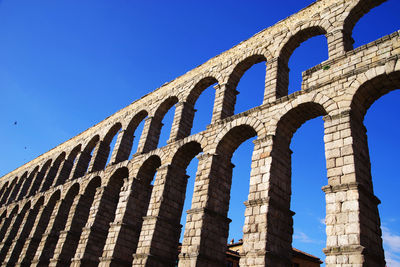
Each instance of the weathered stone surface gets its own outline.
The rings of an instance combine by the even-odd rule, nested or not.
[[[231,157],[236,148],[246,139],[257,136],[252,158],[252,169],[246,206],[241,266],[291,266],[292,220],[293,213],[290,209],[291,183],[291,153],[289,146],[292,135],[302,123],[314,117],[325,116],[325,151],[328,179],[323,189],[326,194],[326,266],[385,266],[378,210],[379,201],[373,194],[367,141],[363,118],[370,105],[382,95],[400,86],[400,42],[399,31],[356,49],[352,48],[351,32],[359,17],[384,0],[320,0],[272,26],[147,95],[82,133],[6,175],[0,179],[0,260],[4,266],[143,266],[173,266],[179,256],[179,266],[224,266],[225,253],[229,226],[228,212],[232,170]],[[309,38],[321,34],[327,36],[329,59],[303,73],[302,89],[288,96],[288,62],[291,54],[298,45]],[[268,63],[263,104],[240,114],[233,115],[237,92],[236,86],[244,72],[253,65],[264,61]],[[215,83],[215,100],[211,123],[205,131],[191,135],[195,102],[204,89]],[[179,223],[182,212],[187,180],[186,167],[197,154],[199,160],[191,209],[188,213],[181,253],[177,249],[181,227]],[[174,104],[176,109],[168,145],[157,148],[163,117]],[[143,119],[145,123],[136,153],[129,159],[136,128]],[[111,152],[110,141],[118,134],[115,148]]]

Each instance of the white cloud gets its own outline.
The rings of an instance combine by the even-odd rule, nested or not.
[[[324,225],[326,225],[325,220],[325,218],[321,218],[320,220],[319,218],[319,222]]]
[[[400,236],[392,233],[387,227],[382,227],[382,235],[384,243],[388,246],[391,251],[396,252],[400,252]]]
[[[391,267],[400,267],[400,258],[399,256],[388,251],[385,251],[385,254],[386,266]]]
[[[308,235],[303,232],[299,231],[297,231],[294,235],[294,239],[295,239],[300,242],[307,243],[315,243],[315,241],[311,239]]]
[[[395,234],[391,232],[389,228],[382,226],[382,235],[383,241],[385,248],[385,256],[386,262],[388,267],[400,267],[400,255],[397,253],[400,253],[400,236]]]

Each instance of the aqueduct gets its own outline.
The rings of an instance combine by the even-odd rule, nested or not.
[[[0,261],[3,266],[141,266],[174,266],[178,256],[180,266],[225,266],[225,255],[229,225],[228,212],[232,169],[231,158],[238,145],[256,135],[243,233],[244,248],[240,261],[240,266],[291,266],[293,213],[290,209],[291,185],[291,154],[289,146],[293,133],[308,120],[321,115],[324,119],[327,184],[323,189],[326,195],[326,266],[385,266],[378,210],[379,201],[373,192],[367,141],[363,118],[372,103],[386,93],[400,87],[400,30],[356,49],[352,47],[352,29],[360,18],[384,0],[321,0],[268,28],[136,101],[96,125],[4,176],[0,180]],[[301,90],[288,95],[288,61],[293,51],[304,41],[318,35],[325,35],[328,43],[329,59],[304,72]],[[253,65],[264,60],[267,64],[263,104],[235,116],[236,87],[242,75]],[[191,135],[195,103],[203,90],[214,83],[216,91],[211,123],[205,131]],[[177,250],[181,228],[180,222],[187,183],[186,167],[196,155],[199,160],[191,208],[188,212],[181,252]],[[175,104],[175,114],[167,146],[157,148],[163,117]],[[144,120],[144,126],[136,153],[130,157],[136,127]],[[117,140],[113,150],[110,145],[115,135]]]

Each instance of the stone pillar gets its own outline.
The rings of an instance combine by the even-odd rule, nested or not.
[[[212,118],[211,123],[213,123],[217,121],[233,115],[236,101],[236,96],[239,92],[234,88],[232,88],[233,86],[227,83],[223,84],[219,84],[213,87],[216,89],[215,95],[215,99]]]
[[[90,163],[88,168],[88,172],[94,172],[99,171],[104,169],[107,163],[108,158],[110,151],[110,145],[109,143],[104,141],[99,141],[101,142],[98,142],[93,152],[93,159]]]
[[[44,180],[40,188],[40,192],[43,192],[49,189],[55,182],[55,178],[59,170],[61,164],[58,164],[58,166],[51,166],[51,167],[46,175]]]
[[[55,182],[54,186],[57,186],[65,183],[65,182],[70,176],[72,172],[71,172],[74,166],[74,162],[68,159],[66,159],[60,166],[55,177],[56,182]]]
[[[100,229],[96,229],[93,225],[95,219],[98,214],[99,207],[103,193],[104,193],[105,187],[97,187],[93,202],[90,208],[89,215],[85,226],[82,230],[74,258],[71,261],[71,266],[93,266],[93,261],[97,261],[94,259],[84,258],[85,252],[86,247],[87,249],[87,242],[91,233],[104,234],[108,234]]]
[[[50,259],[53,255],[55,247],[57,243],[59,236],[61,230],[63,230],[67,222],[71,207],[72,207],[75,202],[75,207],[80,196],[76,195],[74,199],[70,200],[62,200],[58,202],[56,207],[50,218],[47,228],[41,237],[38,241],[39,243],[37,248],[32,256],[28,248],[27,252],[21,262],[21,266],[29,265],[34,266],[48,266]]]
[[[117,139],[115,144],[115,148],[112,152],[112,153],[110,161],[111,164],[116,164],[123,161],[128,160],[132,149],[133,144],[134,136],[132,132],[125,130],[123,130],[118,133]]]
[[[39,212],[38,220],[35,221],[35,224],[32,229],[33,229],[29,237],[26,241],[20,253],[20,256],[16,266],[25,266],[30,265],[33,258],[38,248],[41,249],[39,246],[42,238],[47,228],[51,228],[54,222],[55,215],[58,211],[60,206],[63,201],[59,200],[55,203],[54,207],[48,206],[44,212]]]
[[[240,261],[240,266],[255,266],[259,267],[270,266],[292,266],[291,258],[292,250],[293,218],[294,213],[290,209],[291,183],[290,175],[291,161],[291,152],[288,148],[281,151],[275,148],[273,151],[274,140],[274,136],[270,135],[254,141],[255,146],[252,157],[252,167],[250,177],[250,186],[248,199],[245,203],[246,207],[243,241],[243,249]]]
[[[240,266],[291,266],[292,213],[289,208],[290,202],[290,178],[281,176],[279,172],[290,166],[290,153],[285,156],[285,160],[272,166],[272,158],[281,156],[279,151],[272,154],[273,136],[269,136],[256,140],[252,158],[252,168],[248,201],[245,202],[246,208],[245,216],[243,253],[241,255]],[[230,158],[220,155],[214,155],[204,154],[200,159],[192,205],[192,209],[188,213],[186,228],[179,265],[180,267],[193,266],[208,266],[212,263],[216,266],[225,266],[229,220],[227,216],[229,205],[229,198],[233,165],[230,162]],[[290,177],[290,172],[284,171],[282,175]],[[283,164],[284,168],[280,168],[279,164]]]
[[[179,267],[196,266],[226,266],[226,256],[227,242],[230,221],[227,217],[229,202],[229,192],[222,192],[230,189],[233,164],[229,161],[231,159],[212,154],[205,153],[202,155],[198,156],[199,162],[196,177],[191,209],[188,212],[183,242],[181,252],[179,256]]]
[[[17,215],[18,210],[13,210],[10,215],[6,218],[4,220],[2,226],[1,224],[0,235],[0,242],[3,241],[6,236],[7,231],[11,225],[14,225],[14,221],[15,221],[18,214]]]
[[[74,259],[72,259],[72,266],[98,266],[99,261],[105,244],[111,222],[115,219],[116,208],[120,199],[120,195],[123,181],[119,184],[115,184],[118,180],[111,180],[106,187],[99,187],[97,190],[92,207],[91,207],[87,223],[82,232],[77,250],[76,251]]]
[[[3,263],[3,266],[15,266],[19,258],[25,255],[22,251],[26,244],[30,244],[30,241],[36,242],[35,238],[33,234],[39,229],[47,226],[47,223],[43,219],[49,211],[48,209],[54,209],[51,206],[47,207],[41,206],[34,208],[30,211],[26,221],[23,221],[23,225],[20,229],[20,231],[17,235],[12,244],[9,250],[5,259],[6,264]],[[28,241],[28,237],[30,237]]]
[[[91,153],[91,158],[88,165],[87,169],[87,173],[94,172],[99,170],[103,168],[100,167],[101,164],[104,160],[104,155],[103,150],[106,149],[107,144],[106,146],[105,142],[101,141],[97,142]],[[108,150],[109,152],[109,147]]]
[[[51,168],[49,167],[48,166],[45,170],[41,170],[38,174],[33,182],[29,192],[29,196],[32,196],[36,194],[42,186],[45,180],[45,176],[46,178]]]
[[[50,264],[47,266],[58,267],[68,266],[71,264],[71,260],[74,255],[80,239],[82,228],[85,224],[87,220],[94,197],[94,192],[92,192],[93,195],[89,194],[78,195],[75,199],[70,210],[66,224],[64,230],[60,231],[60,232],[57,244],[55,248],[53,257],[50,260]],[[35,266],[43,266],[38,264]]]
[[[285,64],[283,60],[279,58],[273,58],[268,61],[266,74],[265,81],[265,88],[263,104],[271,103],[280,98],[288,95],[289,75],[289,69],[287,63]]]
[[[118,205],[116,215],[113,223],[111,223],[106,242],[100,262],[99,266],[105,267],[108,266],[132,266],[132,255],[136,250],[139,239],[140,231],[142,227],[143,218],[146,214],[151,193],[153,186],[142,180],[134,179],[127,186],[128,190],[122,190],[121,196],[121,200]]]
[[[2,199],[4,195],[7,190],[8,184],[7,185],[3,185],[1,190],[0,193],[0,206],[2,202]]]
[[[0,248],[1,246],[0,255],[0,262],[3,263],[7,263],[7,261],[5,261],[7,255],[11,247],[13,248],[15,244],[16,240],[18,240],[20,234],[22,230],[27,230],[26,227],[31,221],[33,217],[33,221],[38,211],[33,208],[34,209],[24,208],[18,215],[9,230],[6,236],[5,241],[1,243]],[[24,222],[24,225],[21,224]]]
[[[269,61],[268,62],[270,70],[267,70],[267,74],[265,80],[265,89],[264,100],[263,104],[274,102],[276,100],[289,94],[289,74],[290,70],[288,64],[290,56],[284,55],[279,56],[281,57],[274,58]]]
[[[0,219],[0,228],[1,230],[2,226],[4,226],[5,221],[6,223],[7,217],[4,217]]]
[[[153,120],[154,117],[146,117],[145,122],[141,137],[140,138],[138,146],[137,153],[145,153],[152,150],[156,148],[158,140],[158,136],[157,138],[152,134],[154,133],[150,133],[150,129],[152,128]],[[159,123],[161,124],[161,120]]]
[[[84,150],[80,152],[75,161],[69,177],[71,178],[69,179],[75,179],[80,177],[86,174],[90,162],[92,157],[92,155]]]
[[[193,104],[186,102],[180,102],[175,105],[175,114],[171,130],[170,138],[167,142],[168,144],[186,137],[190,135],[194,117],[196,111]]]
[[[11,192],[16,184],[17,183],[11,183],[7,188],[4,193],[1,200],[1,205],[6,204]]]
[[[327,164],[328,185],[322,188],[326,195],[326,220],[327,246],[324,250],[327,267],[340,266],[385,266],[384,254],[381,235],[379,215],[377,206],[380,202],[373,193],[366,133],[362,120],[357,121],[351,117],[349,112],[344,112],[336,116],[325,116],[325,134],[324,139]]]
[[[18,195],[17,200],[21,200],[23,197],[27,196],[28,193],[31,186],[33,180],[36,179],[36,175],[39,173],[37,171],[32,173],[25,179],[25,181],[22,186],[22,189],[20,191]]]
[[[178,246],[181,229],[180,220],[184,201],[187,182],[186,170],[177,166],[165,165],[158,169],[157,174],[152,193],[148,210],[147,215],[144,219],[137,250],[134,255],[133,266],[146,266],[157,267],[174,266],[178,255]]]
[[[6,217],[7,215],[6,208],[4,207],[5,208],[0,208],[0,215],[1,213],[0,218],[0,226],[3,225],[4,220],[8,217]]]
[[[346,32],[342,29],[337,29],[332,32],[330,32],[325,35],[327,39],[328,45],[329,60],[330,59],[331,59],[341,55],[344,55],[346,51],[349,51],[353,49],[353,45],[354,41],[351,35],[351,31],[350,33]]]
[[[8,199],[8,203],[7,204],[11,203],[12,201],[16,200],[16,197],[21,189],[21,187],[23,183],[26,178],[22,177],[21,176],[20,181],[19,181],[15,184],[13,189]]]
[[[10,225],[5,233],[1,243],[0,244],[0,252],[1,258],[0,262],[2,262],[5,256],[5,255],[8,251],[9,247],[17,232],[21,223],[27,214],[27,210],[29,210],[29,207],[24,207],[21,211],[12,218]]]
[[[46,173],[42,170],[35,175],[35,176],[31,183],[29,188],[28,189],[26,196],[29,197],[34,195],[38,189],[40,185],[45,174]]]

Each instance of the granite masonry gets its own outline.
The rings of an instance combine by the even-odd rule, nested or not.
[[[385,266],[378,207],[379,199],[374,195],[364,117],[371,104],[381,96],[400,87],[400,30],[353,50],[352,29],[360,18],[384,0],[319,0],[295,14],[258,33],[252,37],[159,88],[78,135],[4,176],[0,180],[0,263],[4,266],[174,266],[179,256],[179,267],[225,266],[229,221],[228,214],[232,169],[231,158],[238,145],[256,135],[246,210],[240,266],[291,266],[293,213],[290,209],[291,185],[291,152],[289,147],[293,133],[309,119],[323,115],[325,132],[324,137],[328,184],[322,188],[326,195],[326,266]],[[328,45],[329,59],[303,73],[302,89],[288,96],[288,62],[292,53],[303,41],[318,35],[325,35]],[[234,113],[237,92],[236,87],[242,76],[253,64],[266,62],[265,92],[262,105],[238,114]],[[215,98],[211,122],[203,132],[191,134],[195,103],[202,91],[215,83]],[[187,184],[186,167],[196,155],[199,160],[191,207],[188,213],[181,250],[178,256],[178,245],[181,228],[180,222]],[[175,104],[175,114],[167,146],[157,148],[163,117]],[[144,119],[143,133],[136,133],[139,143],[136,153],[130,157],[135,130]],[[109,146],[115,135],[117,141],[113,149]]]

